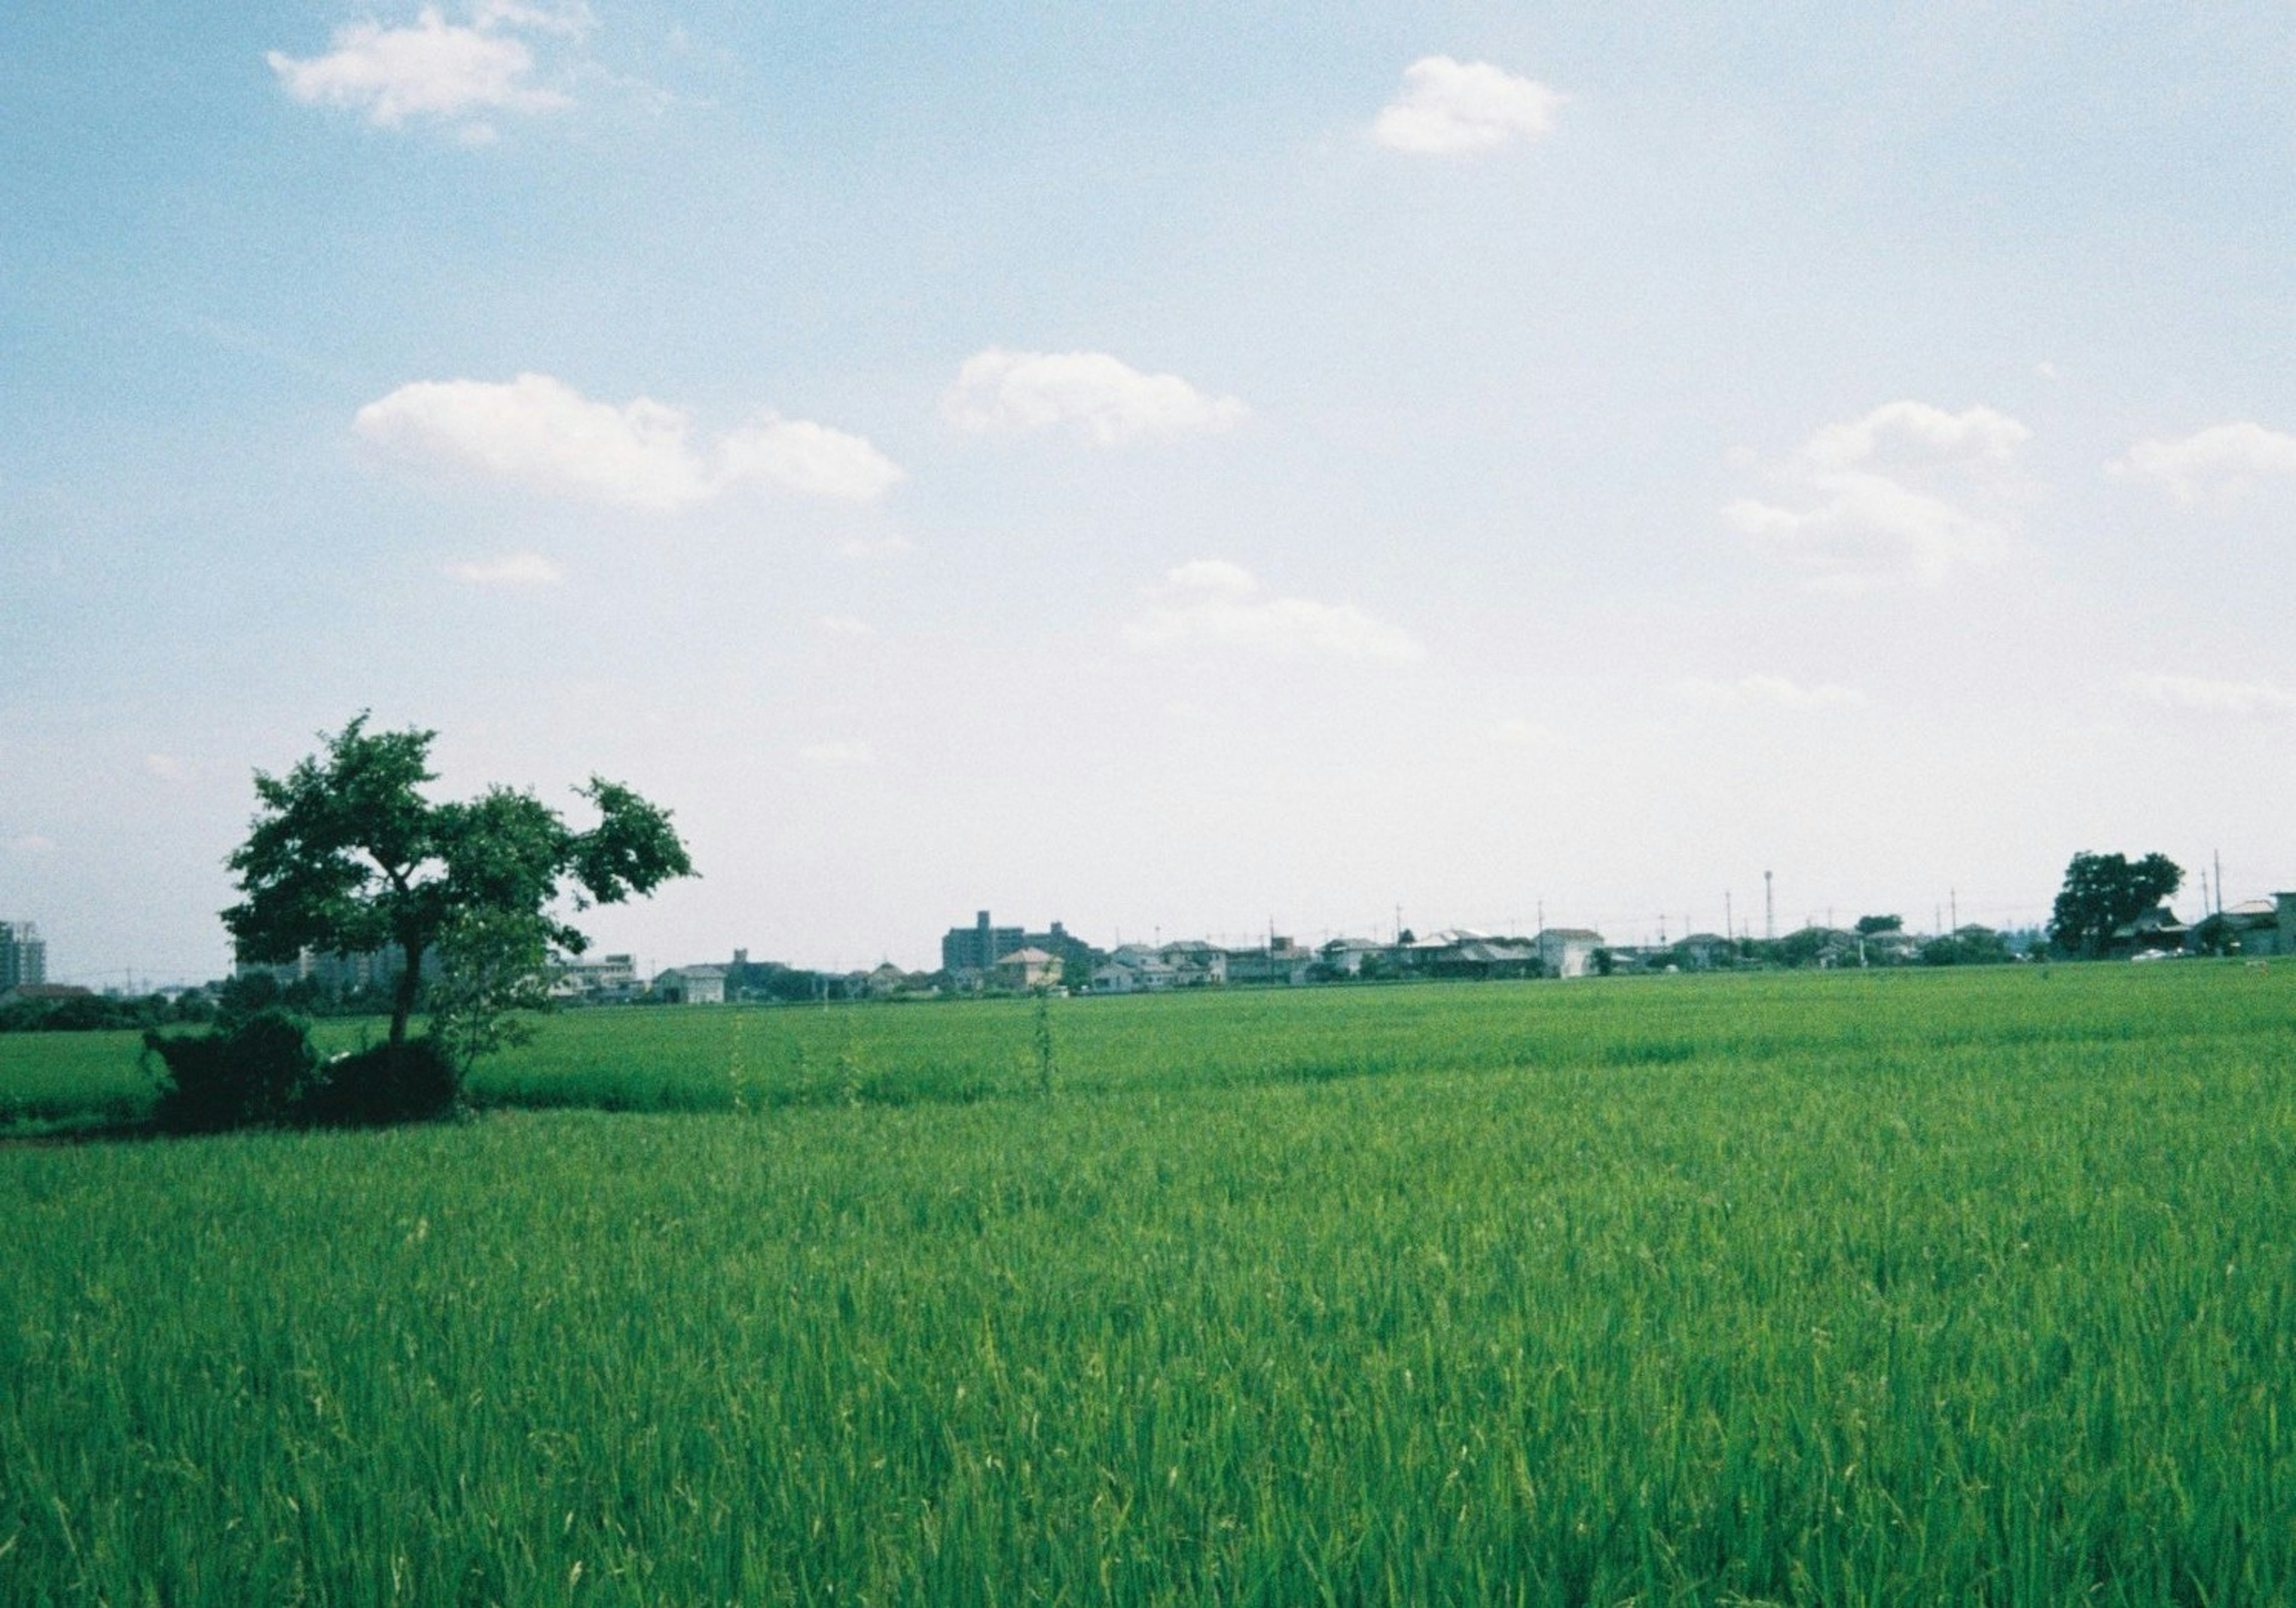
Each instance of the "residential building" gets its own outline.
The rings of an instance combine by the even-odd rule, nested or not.
[[[2140,955],[2173,953],[2185,948],[2190,929],[2164,904],[2114,928],[2107,942],[2108,955],[2129,959]]]
[[[1142,944],[1120,946],[1109,959],[1088,973],[1090,992],[1102,994],[1168,991],[1180,985],[1180,971],[1163,958],[1160,952]]]
[[[1594,967],[1595,952],[1604,946],[1601,933],[1588,929],[1549,928],[1543,931],[1533,939],[1545,975],[1555,978],[1577,978],[1586,976]]]
[[[2197,947],[2220,939],[2226,941],[2233,951],[2250,958],[2296,954],[2296,893],[2284,892],[2226,906],[2212,920],[2195,923],[2186,941]]]
[[[1300,986],[1311,981],[1310,972],[1316,960],[1316,952],[1297,944],[1288,936],[1272,934],[1267,948],[1227,950],[1226,978],[1231,984],[1243,985],[1255,984]]]
[[[382,993],[391,989],[405,968],[404,948],[394,943],[372,951],[335,953],[305,948],[291,962],[265,963],[240,959],[234,969],[237,976],[269,974],[283,989],[308,983],[321,996],[333,1000],[364,993]],[[443,975],[443,959],[435,946],[424,951],[421,967],[422,980],[431,983]]]
[[[923,990],[923,979],[912,976],[889,960],[864,975],[861,986],[868,998],[885,999],[895,997],[906,992]]]
[[[550,991],[554,998],[575,1000],[619,1001],[634,997],[639,988],[634,956],[628,954],[615,954],[592,958],[569,959],[558,963]]]
[[[40,938],[37,926],[29,922],[0,922],[0,993],[20,986],[45,984],[46,978],[46,956],[45,941]]]
[[[1377,972],[1389,964],[1395,947],[1374,939],[1341,937],[1327,941],[1319,951],[1320,959],[1328,974],[1335,977],[1359,978],[1368,969]]]
[[[951,928],[945,935],[941,945],[942,968],[953,974],[963,972],[985,973],[993,968],[1001,957],[1028,945],[1028,934],[1021,927],[995,927],[991,923],[989,911],[979,911],[973,926]]]
[[[1183,939],[1164,945],[1157,953],[1159,957],[1173,969],[1175,987],[1225,986],[1227,980],[1226,951],[1201,939]]]
[[[671,1003],[695,1005],[725,1004],[726,967],[707,964],[669,969],[655,976],[652,990]]]
[[[998,987],[1018,990],[1028,990],[1058,982],[1062,977],[1061,958],[1044,949],[1033,947],[1024,947],[998,958],[994,970],[994,979]]]

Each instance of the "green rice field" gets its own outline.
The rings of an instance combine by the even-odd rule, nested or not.
[[[569,1013],[477,1075],[471,1121],[385,1132],[0,1144],[8,1276],[0,1282],[0,1603],[816,1603],[2268,1604],[2296,1601],[2296,968],[2190,963],[1860,974],[1636,979],[1053,1002],[1054,1093],[1041,1093],[1034,1006],[1022,1003]],[[134,1117],[148,1101],[132,1036],[0,1036],[0,1109],[26,1134]]]

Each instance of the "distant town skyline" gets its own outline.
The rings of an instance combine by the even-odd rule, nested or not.
[[[1774,870],[1781,924],[1874,912],[2030,925],[2075,850],[2163,851],[2237,900],[2296,887],[2296,644],[2284,617],[2296,589],[2296,170],[2285,4],[2074,6],[1366,5],[1346,12],[1121,4],[1008,14],[922,4],[802,12],[604,0],[291,4],[98,13],[36,0],[0,29],[0,919],[37,923],[60,980],[197,980],[227,970],[226,859],[253,813],[250,771],[286,768],[354,714],[437,729],[442,796],[508,782],[561,803],[594,770],[672,808],[702,878],[586,920],[599,947],[668,966],[749,950],[833,970],[929,964],[942,929],[983,906],[1090,935],[1365,934],[1389,925],[1583,924],[1628,939],[1751,913]]]

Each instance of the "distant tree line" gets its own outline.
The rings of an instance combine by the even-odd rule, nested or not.
[[[206,1025],[217,1019],[217,997],[203,990],[190,990],[174,995],[156,993],[140,996],[86,993],[59,997],[22,997],[0,1004],[0,1032],[138,1030],[176,1024]]]

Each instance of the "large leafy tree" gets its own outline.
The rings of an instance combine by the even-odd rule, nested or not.
[[[580,908],[619,902],[693,871],[686,850],[663,811],[625,786],[594,777],[577,792],[597,811],[597,825],[578,831],[530,792],[497,786],[468,801],[432,802],[421,790],[436,778],[427,762],[432,731],[369,732],[364,712],[282,778],[258,771],[254,782],[261,807],[247,840],[228,860],[244,898],[222,915],[245,959],[287,963],[306,949],[350,955],[397,945],[404,956],[392,1001],[390,1043],[402,1044],[417,1002],[424,957],[478,931],[521,934],[527,954],[581,953],[587,939],[558,913],[562,900]]]
[[[2054,907],[2049,931],[2053,943],[2064,953],[2094,956],[2103,952],[2115,930],[2158,907],[2182,886],[2183,870],[2164,855],[2155,852],[2131,862],[2125,855],[2083,852],[2073,855]]]

